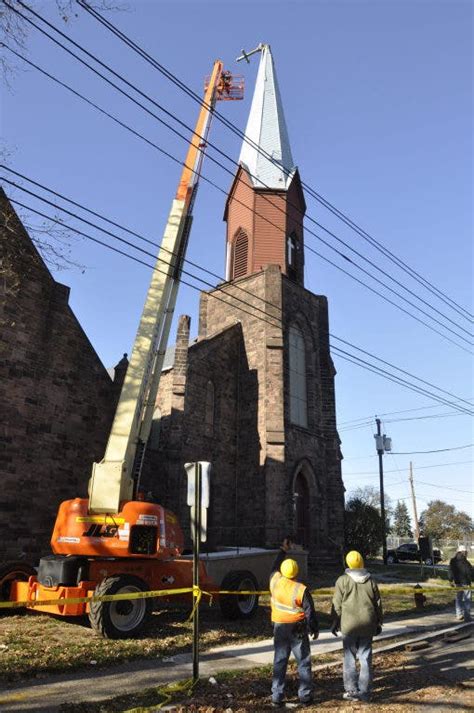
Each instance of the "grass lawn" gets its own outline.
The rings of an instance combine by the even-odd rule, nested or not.
[[[192,624],[188,620],[189,608],[182,606],[169,607],[154,613],[150,627],[142,638],[130,640],[108,640],[100,638],[89,628],[88,620],[71,619],[67,620],[33,612],[0,617],[0,681],[17,681],[25,677],[41,678],[51,673],[68,671],[81,668],[102,667],[139,659],[150,659],[190,652],[192,643]],[[261,597],[261,606],[251,620],[231,622],[222,620],[218,605],[202,607],[200,620],[201,628],[200,646],[203,651],[213,646],[240,643],[272,637],[268,597]],[[417,615],[412,593],[403,594],[397,593],[397,584],[383,585],[387,593],[382,596],[387,619]],[[429,590],[426,594],[428,600],[424,611],[433,612],[444,608],[453,601],[453,593]],[[329,628],[330,620],[331,595],[327,593],[322,596],[315,595],[316,608],[319,613],[321,629]],[[339,572],[335,570],[312,575],[309,583],[312,588],[333,585]]]

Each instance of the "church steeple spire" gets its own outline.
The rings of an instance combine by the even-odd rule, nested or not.
[[[303,220],[306,207],[298,171],[293,163],[286,124],[270,46],[264,43],[249,54],[261,51],[260,65],[236,175],[228,197],[224,219],[227,223],[227,239],[226,278],[231,281],[258,273],[269,265],[277,265],[283,274],[296,283],[304,285]]]
[[[251,108],[245,132],[245,137],[238,162],[247,169],[253,185],[258,188],[287,189],[293,177],[295,169],[293,162],[283,108],[270,45],[264,44],[262,48],[261,56]]]

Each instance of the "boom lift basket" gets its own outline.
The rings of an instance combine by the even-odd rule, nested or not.
[[[217,87],[216,99],[219,101],[231,101],[243,99],[244,93],[244,79],[243,75],[236,75],[229,72],[223,71]],[[211,75],[210,75],[205,78],[205,90],[207,90],[209,86]]]

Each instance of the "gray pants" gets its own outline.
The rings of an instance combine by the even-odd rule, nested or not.
[[[343,674],[344,688],[346,692],[354,695],[358,694],[369,697],[372,684],[372,637],[361,637],[350,635],[343,635]],[[360,673],[357,672],[356,663],[357,658],[360,664]]]
[[[466,621],[470,621],[471,617],[471,604],[472,594],[471,590],[467,589],[465,590],[456,592],[455,606],[457,618],[461,619],[462,618]],[[459,586],[471,586],[469,585],[456,585]]]
[[[298,693],[299,700],[303,702],[311,699],[312,691],[311,653],[309,639],[304,622],[299,624],[274,623],[274,655],[272,689],[272,700],[276,703],[283,702],[286,671],[290,653],[293,653],[298,665],[299,686]]]

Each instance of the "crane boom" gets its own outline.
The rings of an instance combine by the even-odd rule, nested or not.
[[[174,200],[173,200],[146,298],[145,303],[107,444],[103,460],[93,464],[92,475],[89,482],[89,513],[118,513],[122,502],[133,498],[151,425],[165,351],[175,306],[181,270],[192,220],[192,210],[213,110],[221,92],[223,65],[220,60],[216,60],[206,90]]]

